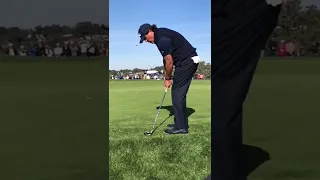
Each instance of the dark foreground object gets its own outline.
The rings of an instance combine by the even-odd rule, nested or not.
[[[243,171],[242,124],[242,120],[243,104],[246,98],[260,55],[261,50],[264,48],[266,42],[276,25],[281,6],[272,7],[266,4],[265,0],[232,0],[226,1],[218,0],[213,2],[212,26],[216,28],[212,28],[212,82],[211,94],[212,134],[212,171],[211,178],[215,180],[245,180],[248,174]]]
[[[243,145],[242,148],[243,152],[242,156],[241,165],[242,168],[240,170],[242,175],[246,176],[250,175],[253,171],[261,165],[269,160],[270,160],[270,154],[261,148],[259,147],[248,145]],[[211,173],[207,178],[203,180],[211,180]]]

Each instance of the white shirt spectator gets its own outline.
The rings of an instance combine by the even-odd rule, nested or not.
[[[77,53],[78,49],[75,45],[74,47],[71,47],[71,50],[72,56],[77,56]]]
[[[13,47],[13,44],[11,43],[8,44],[9,55],[11,56],[15,56],[15,51]]]
[[[15,51],[11,46],[9,49],[9,55],[11,56],[15,56]]]
[[[46,48],[45,51],[45,55],[46,53],[47,57],[52,57],[53,56],[53,52],[50,48]],[[60,55],[61,55],[61,54],[60,53]]]
[[[27,56],[27,53],[24,47],[25,46],[20,46],[20,48],[19,55],[22,56]]]
[[[83,54],[87,53],[87,49],[89,48],[89,44],[87,43],[81,43],[80,45],[82,55]]]
[[[60,57],[62,55],[63,51],[63,49],[61,48],[59,43],[57,43],[57,47],[54,48],[54,54],[56,57]]]
[[[20,57],[21,56],[27,56],[27,53],[25,51],[21,50],[19,52]]]
[[[63,51],[64,50],[60,47],[56,47],[55,49],[54,47],[54,54],[56,57],[60,57],[62,55]]]
[[[90,53],[94,54],[95,52],[95,47],[91,46],[89,50]]]

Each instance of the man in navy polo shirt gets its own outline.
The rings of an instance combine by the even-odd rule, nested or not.
[[[158,29],[156,25],[144,24],[139,27],[138,33],[140,34],[140,44],[144,41],[156,45],[163,57],[163,63],[165,71],[165,76],[164,85],[167,90],[172,84],[172,101],[174,113],[174,124],[169,124],[168,126],[169,128],[165,130],[165,133],[170,134],[188,134],[188,121],[186,111],[186,95],[188,91],[192,79],[197,69],[200,59],[196,52],[196,48],[195,48],[179,33],[170,29],[164,28],[159,28]],[[173,66],[175,66],[175,70],[173,78],[172,77]]]

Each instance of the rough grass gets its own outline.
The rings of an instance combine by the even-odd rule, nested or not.
[[[170,180],[181,179],[185,179],[202,180],[210,171],[210,148],[210,81],[193,81],[188,95],[187,104],[190,114],[189,119],[190,135],[165,135],[163,131],[168,123],[172,123],[174,117],[170,117],[171,93],[168,93],[159,116],[157,126],[166,121],[156,130],[152,136],[144,136],[143,132],[151,130],[154,119],[157,111],[156,107],[159,106],[164,90],[162,81],[109,81],[110,88],[109,92],[110,100],[110,132],[109,139],[110,149],[109,153],[110,157],[110,166],[109,170],[110,174],[109,180],[159,180],[166,179]]]

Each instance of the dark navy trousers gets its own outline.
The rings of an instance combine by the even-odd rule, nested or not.
[[[185,62],[180,66],[175,66],[175,70],[173,78],[172,91],[171,93],[172,97],[172,102],[174,114],[174,122],[177,129],[188,129],[188,119],[186,109],[187,111],[186,102],[186,97],[193,77],[197,69],[198,65],[193,62],[191,58],[189,58],[185,60]]]
[[[250,87],[251,82],[259,59],[261,51],[264,47],[267,40],[271,34],[277,23],[278,16],[281,6],[274,7],[267,5],[265,0],[233,0],[225,1],[221,0],[219,5],[220,9],[211,11],[217,13],[212,16],[212,72],[211,81],[212,85],[211,90],[211,105],[212,127],[211,131],[212,159],[211,163],[212,171],[211,178],[214,180],[245,180],[247,175],[243,169],[244,162],[242,138],[242,127],[243,105]]]

